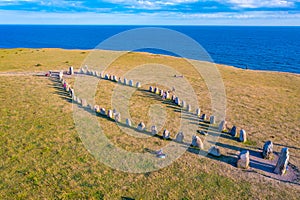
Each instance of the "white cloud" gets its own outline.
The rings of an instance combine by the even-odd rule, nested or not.
[[[200,13],[196,14],[192,14],[172,12],[130,14],[118,13],[96,13],[92,12],[70,13],[63,12],[63,13],[36,12],[30,11],[12,11],[0,10],[0,24],[111,24],[120,25],[124,24],[141,25],[216,25],[295,25],[300,26],[300,13],[296,13],[292,14],[288,12],[278,11],[261,11],[235,12],[237,13],[227,12],[210,13],[202,14]]]
[[[150,9],[159,9],[163,7],[164,6],[169,6],[183,4],[193,3],[198,1],[200,0],[165,0],[167,1],[159,0],[104,0],[104,1],[116,4],[121,4],[127,6],[131,8],[135,8]]]
[[[299,0],[225,0],[226,2],[231,4],[236,8],[259,8],[263,7],[270,8],[275,8],[273,7],[280,8],[293,7],[295,4],[295,2],[299,2]],[[220,2],[224,2],[225,1],[221,0]]]

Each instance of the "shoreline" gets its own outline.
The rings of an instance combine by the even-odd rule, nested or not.
[[[85,51],[89,53],[93,51],[98,51],[111,52],[115,53],[118,52],[132,52],[134,53],[147,55],[154,56],[158,56],[167,57],[173,59],[182,59],[201,62],[205,62],[216,65],[216,66],[225,67],[230,67],[236,69],[236,70],[240,70],[254,72],[272,73],[279,74],[287,74],[294,75],[298,77],[300,76],[300,73],[293,72],[279,71],[252,69],[246,69],[238,67],[231,65],[206,61],[201,60],[197,60],[181,57],[172,56],[172,55],[159,54],[147,52],[137,51],[127,51],[115,50],[95,49],[74,49],[54,48],[27,48],[20,47],[16,48],[0,48],[0,50],[4,51],[7,50],[50,50],[69,51]]]

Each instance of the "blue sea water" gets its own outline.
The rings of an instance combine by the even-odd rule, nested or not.
[[[280,71],[285,72],[300,73],[300,27],[263,27],[219,26],[159,26],[178,31],[192,38],[200,44],[209,54],[215,63],[225,64],[235,66],[241,68],[246,68],[256,70]],[[15,48],[19,47],[32,48],[54,48],[77,49],[93,49],[101,42],[110,37],[123,31],[130,30],[136,28],[140,28],[143,26],[100,26],[46,25],[0,25],[0,48]],[[163,51],[156,49],[144,49],[144,51],[154,53],[171,54]],[[127,50],[120,47],[120,50]]]

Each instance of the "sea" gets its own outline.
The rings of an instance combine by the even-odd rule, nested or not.
[[[118,34],[128,31],[140,28],[161,28],[178,32],[198,43],[209,56],[212,62],[234,66],[240,68],[246,68],[254,70],[279,71],[282,72],[300,73],[300,27],[296,27],[242,26],[140,26],[98,25],[0,25],[0,48],[53,48],[76,49],[95,49],[103,42],[108,40]],[[134,50],[160,54],[173,55],[173,52],[163,50],[154,48],[144,48]],[[126,45],[119,45],[112,50],[128,50]],[[183,45],[179,47],[189,52],[189,45]],[[136,41],[133,36],[127,43]],[[172,38],[169,38],[169,43],[173,43]],[[160,37],[158,34],[152,37]],[[181,55],[174,54],[176,57]],[[144,41],[146,45],[148,41]]]

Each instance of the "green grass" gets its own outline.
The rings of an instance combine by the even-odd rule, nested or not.
[[[0,76],[0,161],[0,199],[120,199],[124,197],[139,199],[267,199],[271,197],[275,199],[296,199],[299,192],[299,187],[280,182],[275,184],[273,180],[240,170],[220,159],[203,158],[191,153],[187,152],[169,166],[158,171],[141,174],[127,173],[111,169],[93,157],[85,148],[76,130],[72,114],[72,106],[48,78],[32,76]],[[296,121],[299,117],[300,76],[286,74],[248,71],[220,66],[220,71],[224,79],[228,99],[227,112],[227,118],[228,122],[246,130],[249,141],[244,144],[221,137],[219,142],[242,148],[249,146],[262,147],[263,141],[272,138],[273,142],[297,147],[299,139],[299,128]],[[0,63],[0,71],[34,71],[67,68],[66,61],[77,67],[87,53],[81,53],[87,51],[70,51],[50,49],[41,50],[33,49],[16,49],[8,50],[2,49],[0,55],[4,55]],[[211,113],[207,90],[203,82],[196,77],[193,72],[184,67],[186,63],[180,59],[143,54],[130,53],[117,61],[107,70],[119,76],[134,66],[149,62],[161,62],[174,67],[183,74],[191,81],[196,92],[201,98],[200,102],[202,110],[206,113]],[[99,116],[99,121],[103,126],[104,131],[112,143],[129,151],[144,152],[145,148],[156,149],[168,143],[157,138],[137,139],[121,132],[115,123]],[[138,91],[133,96],[130,102],[130,107],[133,123],[136,124],[141,120],[147,124],[150,120],[146,114],[151,104],[161,104],[158,100],[148,98],[144,92]],[[98,89],[96,96],[96,101],[106,108],[110,107],[110,97],[115,84],[105,81]],[[175,134],[178,114],[169,108],[165,107],[167,113],[169,117],[165,125],[171,132],[173,138]],[[291,147],[291,162],[299,167],[299,161],[294,155],[300,151]],[[230,149],[225,149],[225,157],[237,152]],[[274,146],[277,151],[282,147]],[[72,85],[74,80],[68,79]],[[42,66],[36,67],[39,62]],[[284,134],[281,130],[287,130]]]

